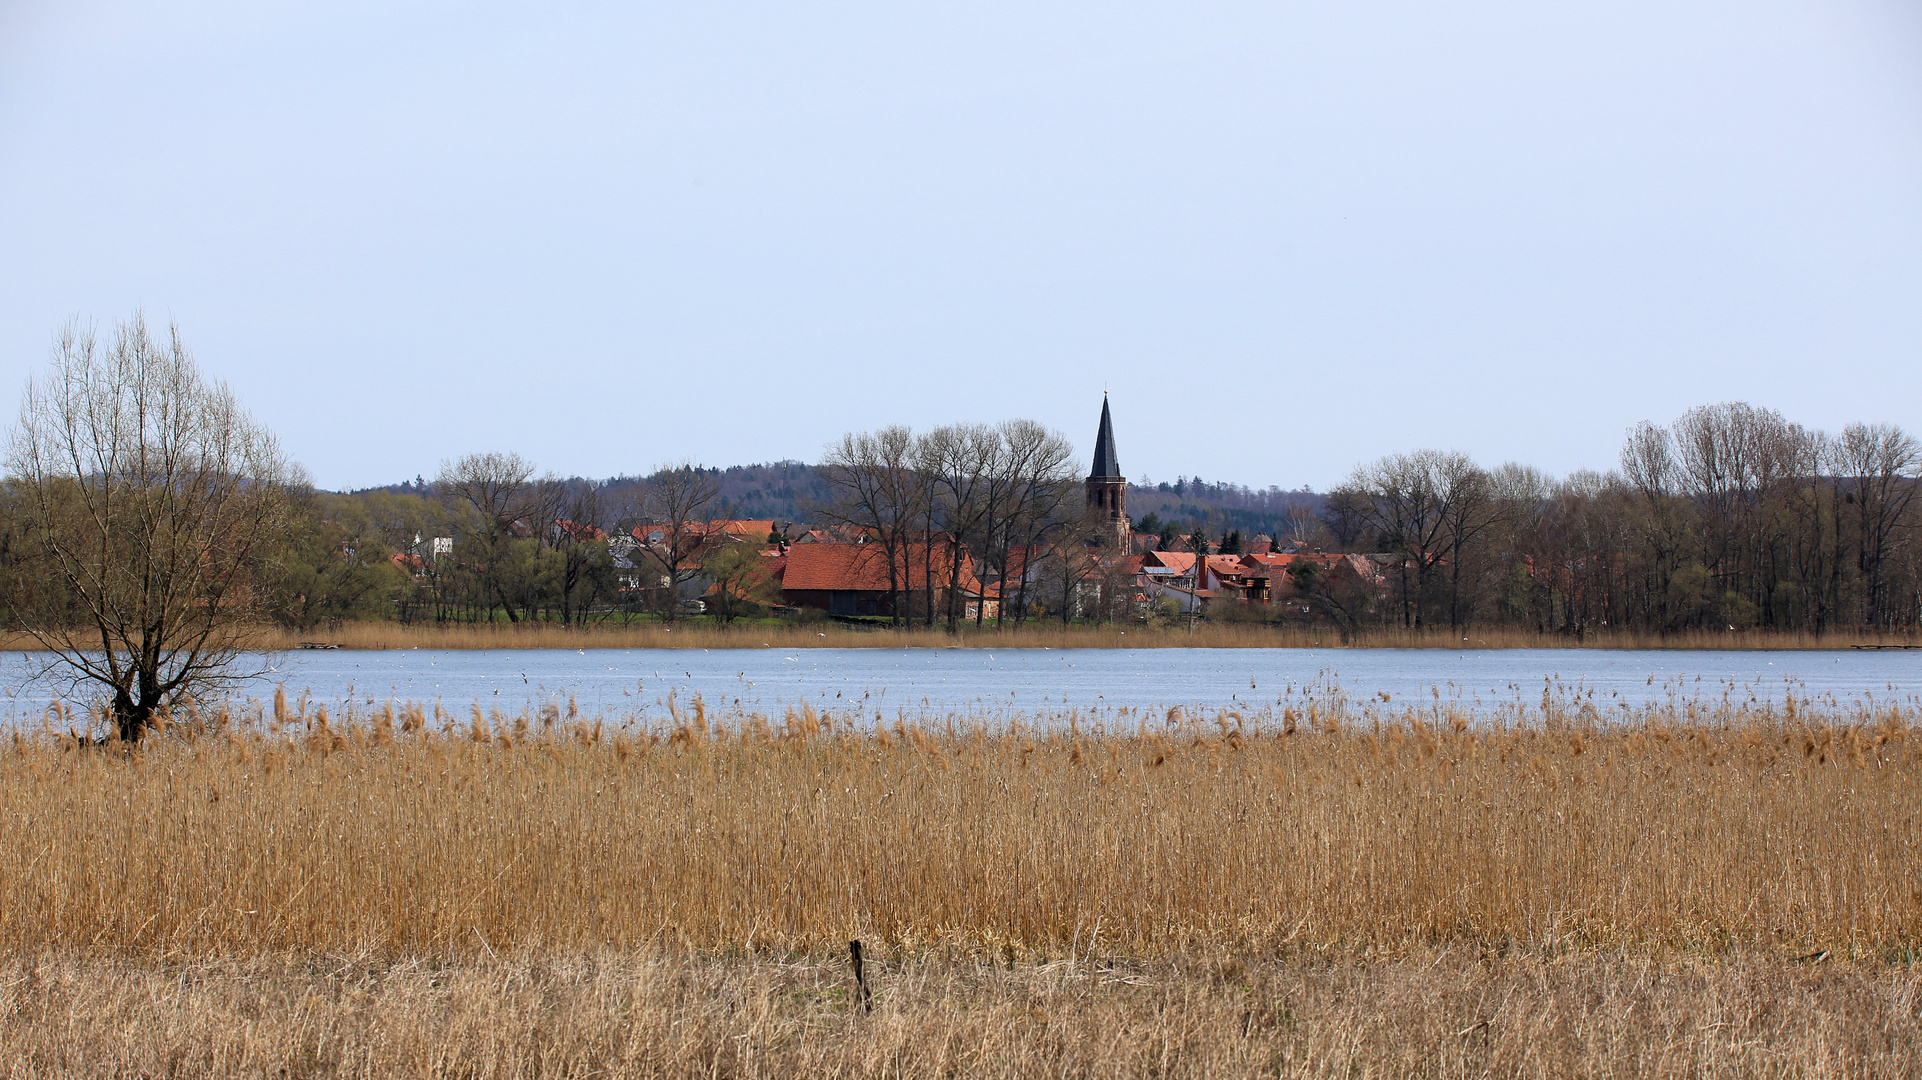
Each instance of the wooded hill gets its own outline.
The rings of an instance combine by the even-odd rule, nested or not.
[[[1281,536],[1319,513],[1325,496],[1309,490],[1255,489],[1229,482],[1210,482],[1184,476],[1173,482],[1129,485],[1128,505],[1137,525],[1151,514],[1186,535],[1198,526],[1215,537],[1235,530],[1249,537],[1259,534]],[[731,518],[811,522],[834,497],[834,490],[815,465],[786,459],[778,462],[703,468],[719,486],[718,515]],[[625,475],[603,480],[573,477],[563,481],[570,489],[598,489],[612,502],[637,492],[646,477]],[[376,493],[431,496],[434,486],[422,476],[410,481],[331,494],[359,495]]]

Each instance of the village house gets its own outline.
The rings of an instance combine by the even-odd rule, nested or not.
[[[789,606],[814,609],[840,616],[884,616],[925,614],[931,601],[936,616],[946,613],[952,600],[970,618],[984,599],[992,604],[998,597],[977,579],[973,556],[946,538],[908,543],[893,555],[894,571],[890,576],[888,554],[881,543],[811,543],[791,545],[782,557],[779,576],[782,599]],[[951,569],[958,555],[959,572]]]

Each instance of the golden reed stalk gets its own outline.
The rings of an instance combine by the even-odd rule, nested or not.
[[[1588,707],[1552,700],[1532,719],[1476,720],[1440,703],[1420,711],[1363,713],[1338,704],[1247,715],[1113,714],[1104,730],[1073,718],[1053,729],[935,719],[863,729],[851,715],[711,716],[700,702],[654,730],[576,716],[556,705],[511,719],[387,707],[340,718],[280,700],[259,719],[191,712],[131,753],[42,729],[0,741],[0,953],[107,949],[186,957],[364,950],[384,955],[439,955],[672,944],[706,950],[825,951],[862,937],[880,957],[1174,956],[1205,950],[1399,952],[1437,947],[1625,950],[1659,955],[1744,948],[1873,956],[1907,955],[1922,921],[1922,747],[1911,708],[1662,705],[1604,722]]]

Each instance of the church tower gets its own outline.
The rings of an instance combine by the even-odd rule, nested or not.
[[[1106,524],[1113,530],[1115,543],[1126,549],[1131,534],[1131,524],[1126,513],[1126,481],[1119,468],[1108,402],[1105,392],[1091,472],[1084,482],[1088,518]]]

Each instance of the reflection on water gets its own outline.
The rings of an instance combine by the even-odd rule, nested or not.
[[[778,715],[804,701],[833,715],[886,720],[921,715],[1043,719],[1075,713],[1087,718],[1170,708],[1256,711],[1336,698],[1386,714],[1412,706],[1443,707],[1490,716],[1541,703],[1544,692],[1606,711],[1669,702],[1732,703],[1794,699],[1841,706],[1913,699],[1922,682],[1922,651],[1711,651],[1354,649],[910,649],[562,650],[420,650],[296,652],[267,658],[275,672],[245,696],[270,699],[276,686],[336,711],[391,702],[439,703],[463,715],[474,705],[510,716],[571,700],[582,713],[648,722],[667,719],[668,703],[701,699],[711,708]],[[16,653],[0,658],[0,676],[14,716],[38,716],[50,700],[52,688],[27,681],[29,657]]]

